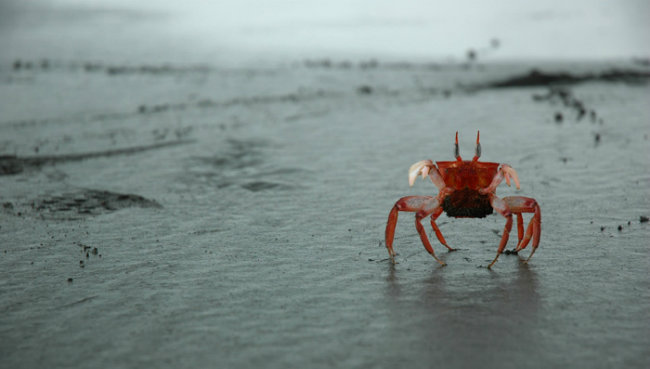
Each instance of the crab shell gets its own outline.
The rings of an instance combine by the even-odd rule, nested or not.
[[[492,180],[496,175],[500,164],[491,162],[461,161],[446,161],[437,163],[440,173],[447,187],[451,188],[455,191],[443,198],[442,207],[447,216],[461,218],[459,217],[481,218],[493,213],[493,208],[490,203],[489,194],[480,194],[478,189],[488,187]]]

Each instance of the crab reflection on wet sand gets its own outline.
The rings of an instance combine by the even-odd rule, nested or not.
[[[452,251],[456,251],[448,245],[435,221],[444,211],[449,217],[464,218],[483,218],[495,211],[507,219],[496,256],[487,268],[492,267],[506,246],[513,223],[512,214],[517,215],[518,243],[514,250],[515,253],[526,248],[532,237],[532,251],[525,263],[530,260],[539,245],[541,233],[541,210],[535,199],[521,196],[511,196],[501,199],[496,194],[496,189],[503,180],[510,186],[510,181],[513,180],[518,190],[520,186],[516,171],[508,165],[491,162],[478,162],[481,152],[480,133],[477,133],[475,157],[471,160],[463,160],[459,154],[458,133],[456,131],[455,150],[456,161],[440,161],[435,164],[430,160],[419,161],[409,168],[409,185],[413,185],[419,174],[424,178],[428,176],[439,191],[438,196],[406,196],[397,201],[389,214],[385,233],[386,245],[392,262],[395,263],[395,253],[392,246],[399,212],[415,212],[415,225],[425,249],[442,265],[447,265],[436,256],[420,221],[426,217],[431,216],[431,225],[440,243]],[[524,233],[523,218],[522,213],[534,213]]]

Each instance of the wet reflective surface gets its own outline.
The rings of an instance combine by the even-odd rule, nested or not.
[[[0,154],[9,168],[0,178],[0,353],[5,367],[144,367],[311,367],[461,367],[514,368],[540,367],[643,368],[650,366],[650,299],[648,242],[650,198],[650,130],[650,90],[644,77],[631,82],[592,80],[564,85],[571,95],[551,92],[547,86],[493,88],[488,83],[528,74],[532,65],[491,65],[469,69],[460,65],[385,64],[328,68],[298,63],[235,69],[209,64],[197,70],[193,63],[143,68],[152,63],[93,61],[116,68],[113,74],[76,60],[50,57],[46,67],[24,69],[25,56],[17,70],[11,57],[0,66]],[[506,219],[494,214],[481,219],[438,218],[438,226],[456,252],[448,253],[424,222],[437,255],[449,265],[441,268],[423,249],[410,214],[400,214],[394,243],[398,264],[390,265],[383,238],[387,214],[398,198],[409,195],[436,195],[435,186],[420,179],[410,189],[406,169],[418,160],[453,161],[453,135],[459,130],[461,156],[472,157],[476,131],[481,130],[482,160],[508,163],[519,172],[521,191],[501,185],[496,194],[534,197],[542,208],[542,241],[530,264],[522,264],[531,247],[517,255],[502,255],[491,271],[485,268],[494,257]],[[648,70],[631,62],[592,64],[534,64],[535,68],[581,75],[619,69]],[[576,100],[588,111],[581,116]],[[516,243],[513,231],[508,248]]]

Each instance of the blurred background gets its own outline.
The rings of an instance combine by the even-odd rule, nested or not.
[[[438,1],[411,0],[398,3],[386,0],[280,1],[245,0],[239,1],[190,0],[186,1],[68,0],[42,0],[32,1],[4,0],[0,6],[0,46],[5,56],[20,54],[24,57],[79,57],[149,59],[163,56],[187,61],[194,59],[219,63],[267,60],[291,61],[306,57],[337,57],[450,61],[464,58],[471,48],[481,56],[501,60],[538,59],[571,60],[627,58],[650,55],[650,0],[592,0],[527,2],[503,0],[486,3],[480,0]]]

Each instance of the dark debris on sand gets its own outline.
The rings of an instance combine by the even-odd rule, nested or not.
[[[568,88],[554,86],[549,88],[548,92],[543,95],[537,94],[533,95],[533,100],[540,102],[551,102],[549,103],[560,102],[565,107],[574,111],[576,115],[575,117],[576,121],[582,120],[587,114],[589,111],[589,118],[593,124],[597,121],[598,116],[595,110],[587,107],[585,103],[574,95]],[[554,116],[555,122],[560,123],[563,121],[563,116],[561,112],[556,112]]]
[[[52,216],[57,218],[76,219],[80,217],[96,215],[113,212],[122,209],[130,207],[153,208],[162,208],[162,206],[157,202],[138,195],[117,193],[106,191],[87,189],[59,195],[46,195],[32,201],[31,208],[36,212],[46,216]]]
[[[154,65],[117,65],[105,64],[98,62],[92,62],[72,61],[66,62],[46,59],[36,60],[26,60],[16,59],[12,64],[13,70],[17,72],[24,70],[38,70],[42,71],[51,70],[67,70],[73,72],[77,72],[82,71],[88,73],[104,73],[110,76],[131,75],[174,75],[192,73],[207,73],[213,71],[209,67],[200,65],[190,66]]]

